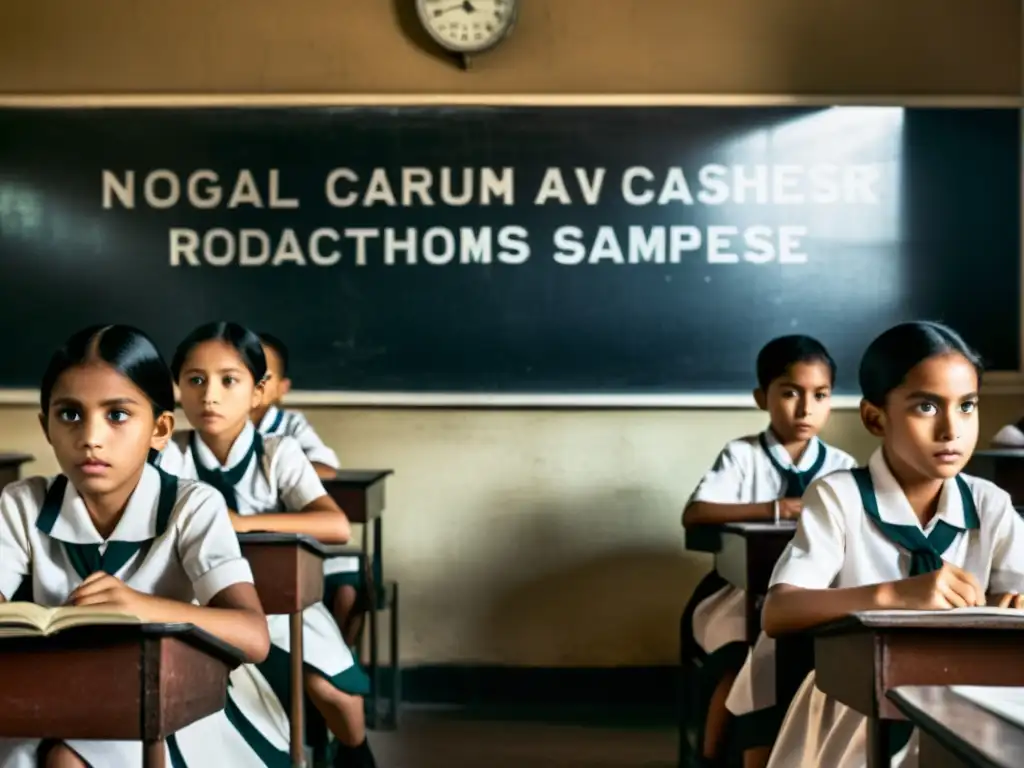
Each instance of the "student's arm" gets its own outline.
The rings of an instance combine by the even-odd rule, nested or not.
[[[68,603],[74,605],[106,605],[133,613],[150,622],[191,623],[241,650],[249,662],[257,663],[265,659],[269,651],[268,625],[255,589],[250,566],[241,553],[237,537],[231,527],[223,497],[210,487],[197,483],[192,485],[181,495],[171,522],[177,533],[177,554],[183,569],[191,581],[198,605],[140,593],[125,585],[121,580],[102,572],[92,574],[69,596]]]
[[[994,541],[992,553],[992,564],[988,587],[988,604],[1001,607],[1023,607],[1021,596],[1024,592],[1024,521],[1013,507],[1009,494],[1000,490],[1001,499],[997,508],[1001,509],[1001,516],[994,530]]]
[[[132,613],[148,623],[190,623],[242,651],[248,663],[261,663],[269,653],[269,635],[267,622],[254,586],[250,583],[237,583],[223,589],[210,599],[206,607],[137,592],[115,577],[103,572],[96,572],[84,580],[68,599],[68,604],[76,606],[104,606]]]
[[[846,530],[845,521],[836,492],[830,483],[817,481],[808,490],[803,499],[803,509],[795,535],[776,565],[762,615],[763,630],[772,637],[805,630],[855,612],[882,609],[921,610],[939,610],[984,604],[984,595],[974,576],[948,563],[938,571],[902,580],[848,588],[829,588],[846,558]],[[847,475],[837,482],[854,482]]]
[[[232,520],[235,531],[239,533],[262,531],[308,535],[324,543],[331,544],[344,544],[349,541],[351,534],[350,524],[347,518],[331,497],[325,494],[306,505],[297,512],[269,513],[257,515],[233,515]]]
[[[731,522],[774,521],[774,502],[754,503],[720,503],[693,501],[688,504],[684,511],[683,520],[684,527],[709,524],[722,524]],[[780,519],[797,519],[802,508],[800,499],[780,499],[779,503]]]
[[[289,512],[233,517],[232,521],[237,532],[266,531],[309,535],[324,543],[337,544],[347,543],[351,534],[349,521],[337,504],[326,493],[323,485],[311,463],[305,456],[298,442],[289,437],[281,437],[272,462],[282,502]]]
[[[337,469],[327,465],[314,461],[313,464],[315,470],[319,478],[324,479],[334,479],[337,475]]]
[[[15,486],[8,485],[0,495],[0,597],[13,596],[30,570],[31,560],[31,547],[27,532],[29,520],[35,521],[36,516],[30,512],[40,508],[45,492],[45,481],[41,478],[36,478],[28,483],[19,483]]]
[[[333,479],[340,466],[336,453],[326,445],[302,413],[290,410],[287,415],[292,422],[288,434],[298,441],[304,454],[313,464],[319,477],[325,479]]]
[[[748,465],[737,453],[749,450],[749,446],[741,440],[726,446],[719,455],[711,469],[704,475],[683,511],[682,523],[685,528],[703,525],[750,521],[774,521],[774,502],[748,503],[741,501],[739,494],[744,478],[744,467]],[[800,503],[798,499],[780,500],[780,517],[789,519],[799,515]]]

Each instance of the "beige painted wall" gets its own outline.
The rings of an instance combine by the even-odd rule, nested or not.
[[[534,411],[308,410],[312,422],[349,467],[392,467],[385,530],[387,575],[400,580],[403,592],[402,654],[407,663],[489,663],[558,666],[672,663],[678,653],[678,617],[690,591],[710,566],[709,557],[684,551],[680,514],[685,499],[726,439],[763,428],[764,420],[757,411]],[[27,471],[50,474],[58,469],[38,427],[35,408],[0,408],[0,449],[28,450],[40,458]],[[874,445],[853,411],[835,412],[823,437],[865,459]],[[981,409],[985,439],[1022,407],[1010,397],[986,398]]]
[[[1020,4],[1015,0],[873,0],[857,3],[828,0],[525,0],[522,22],[513,39],[467,74],[456,71],[413,33],[407,4],[386,0],[196,0],[36,0],[12,5],[0,14],[0,93],[484,93],[770,93],[1018,95],[1020,86]],[[677,657],[677,620],[690,590],[709,565],[706,558],[683,551],[679,515],[684,499],[725,440],[763,427],[761,415],[751,411],[492,411],[316,409],[308,415],[349,467],[393,467],[386,528],[387,571],[402,582],[404,617],[402,643],[405,663],[479,662],[540,665],[670,664]],[[0,449],[28,450],[40,458],[28,471],[46,473],[56,470],[31,407],[0,407]],[[864,459],[872,447],[853,411],[836,413],[824,437]],[[1012,398],[987,398],[982,406],[985,436],[1018,413]]]

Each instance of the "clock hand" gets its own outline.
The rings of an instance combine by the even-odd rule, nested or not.
[[[435,17],[439,17],[450,12],[454,10],[463,9],[466,4],[467,3],[463,3],[450,6],[446,8],[438,9],[434,10],[433,14]]]

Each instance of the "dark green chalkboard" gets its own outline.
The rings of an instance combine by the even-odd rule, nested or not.
[[[437,393],[627,393],[627,394],[749,392],[754,355],[772,335],[805,331],[831,347],[840,365],[839,392],[855,392],[855,369],[864,345],[889,324],[912,318],[944,319],[978,346],[994,369],[1020,368],[1020,113],[1015,110],[856,108],[0,109],[0,321],[6,330],[0,387],[35,387],[51,349],[69,332],[90,322],[131,322],[149,331],[169,353],[190,327],[210,319],[233,319],[284,337],[292,346],[294,379],[299,389]],[[442,168],[454,169],[453,196],[461,189],[461,168],[511,169],[514,175],[514,201],[497,185],[485,206],[477,188],[469,204],[331,206],[325,184],[332,169],[349,168],[362,181],[350,184],[346,173],[334,191],[362,191],[375,167],[396,184],[404,168],[427,168],[438,183]],[[285,231],[294,230],[307,264],[244,266],[226,256],[227,239],[210,235],[214,258],[227,266],[171,264],[170,231],[263,231],[276,249]],[[144,205],[145,175],[164,168],[182,178],[182,193],[195,169],[211,169],[230,187],[241,169],[252,170],[263,206],[205,209],[183,203],[161,210]],[[644,236],[633,244],[635,263],[620,263],[606,240],[598,263],[561,264],[556,259],[556,230],[575,226],[589,247],[603,225],[622,242],[627,262],[630,228]],[[346,230],[390,230],[400,239],[415,229],[417,264],[385,263],[384,234],[367,241],[363,266]],[[633,195],[661,189],[672,167],[683,169],[694,204],[676,199],[631,206],[622,193],[622,177],[631,166]],[[701,168],[724,165],[730,180],[746,178],[745,199],[716,200],[712,184],[701,201]],[[534,202],[548,167],[563,168],[570,204]],[[706,242],[717,226],[736,226],[727,247],[714,251],[740,254],[739,263],[709,263]],[[136,207],[128,211],[110,186],[104,208],[103,171],[126,183],[127,171],[135,172]],[[605,169],[600,198],[588,205],[574,169]],[[328,267],[311,263],[308,239],[318,230],[322,261],[340,244],[340,258]],[[277,169],[279,198],[300,200],[299,208],[269,208],[270,169]],[[790,232],[787,253],[806,253],[806,263],[779,263],[779,232]],[[867,202],[849,168],[876,168]],[[759,202],[759,165],[783,179]],[[697,230],[703,239],[701,249],[680,250],[671,264],[671,242],[692,245]],[[491,264],[476,263],[489,227]],[[657,235],[666,234],[666,263],[656,263]],[[754,260],[744,260],[743,231],[752,239]],[[155,194],[165,197],[167,180],[155,182]],[[774,257],[757,244],[775,243]]]

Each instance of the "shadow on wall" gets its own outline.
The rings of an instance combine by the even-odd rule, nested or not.
[[[495,508],[488,523],[487,544],[480,570],[477,588],[486,592],[486,601],[477,615],[473,647],[487,650],[489,655],[510,664],[545,666],[601,666],[673,664],[678,657],[678,621],[689,594],[710,567],[710,558],[684,551],[678,498],[646,489],[630,489],[525,509]]]

